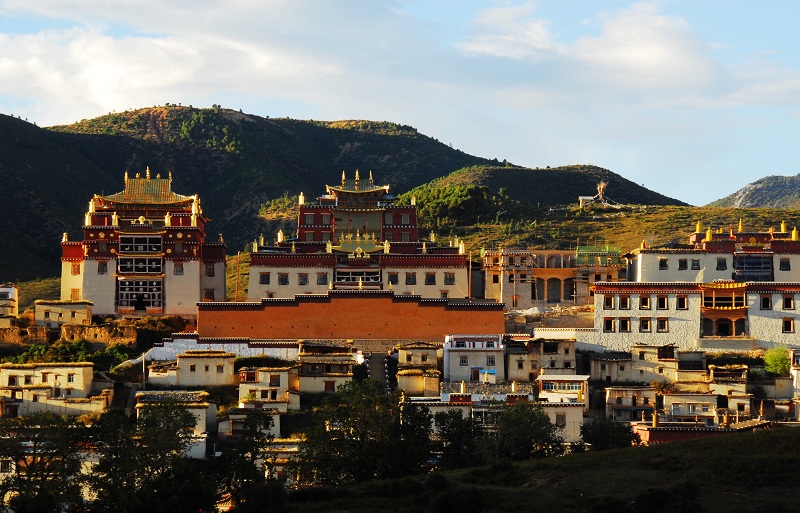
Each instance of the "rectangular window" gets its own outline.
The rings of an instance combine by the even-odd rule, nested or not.
[[[183,262],[175,262],[173,268],[173,274],[176,275],[183,275],[184,273],[184,266]]]
[[[461,356],[459,365],[463,367],[469,366],[468,365],[468,357],[466,356]]]
[[[324,391],[330,393],[334,393],[335,391],[335,381],[324,381]]]
[[[32,381],[32,376],[28,375],[24,376],[24,384],[26,385],[30,385]]]
[[[305,214],[305,225],[310,226],[314,225],[314,214]]]
[[[70,383],[74,383],[75,381],[75,374],[68,374],[67,378],[67,382]]]
[[[493,274],[492,277],[492,283],[496,284],[499,283],[499,275],[495,274]]]
[[[70,295],[70,299],[74,301],[77,301],[81,299],[81,289],[79,288],[72,288],[71,291]]]
[[[409,242],[410,240],[410,233],[408,232],[402,232],[401,235],[401,242]]]
[[[416,273],[407,272],[405,276],[405,284],[408,285],[416,285]]]
[[[97,273],[99,275],[104,275],[108,274],[108,265],[106,261],[100,261],[98,262]]]
[[[640,361],[644,361],[646,359],[645,357],[645,353],[644,351],[640,351],[638,356]]]
[[[788,258],[781,258],[779,261],[779,270],[782,271],[790,271],[791,269],[790,263],[790,259]]]
[[[384,216],[384,224],[387,225],[392,225],[394,224],[393,215],[392,213],[386,213]]]
[[[73,263],[71,266],[71,274],[74,275],[80,275],[80,267],[81,267],[79,263]]]
[[[299,275],[298,273],[298,285],[302,286],[307,285],[308,285],[308,274],[304,273],[300,273]]]
[[[3,460],[1,461],[0,462],[0,473],[9,473],[11,472],[12,464],[11,460]]]
[[[328,283],[328,274],[326,273],[317,273],[317,285],[327,285]]]
[[[793,310],[794,308],[794,296],[792,295],[787,295],[783,296],[783,309],[786,310]]]
[[[388,275],[388,283],[395,285],[399,284],[399,277],[398,273],[394,272],[390,272]]]
[[[772,300],[771,295],[762,295],[760,298],[760,309],[763,310],[770,310],[772,307]]]
[[[512,272],[513,273],[509,273],[508,278],[509,276],[509,283],[514,283],[515,281],[515,274]]]
[[[566,414],[562,413],[556,413],[556,417],[555,426],[561,428],[567,427],[566,426]]]
[[[614,296],[610,295],[606,295],[605,297],[604,295],[604,309],[608,310],[614,308]]]
[[[213,277],[215,276],[215,272],[214,265],[212,264],[206,264],[205,269],[205,273],[206,277]]]
[[[679,310],[687,310],[688,308],[688,300],[686,296],[678,296],[676,299],[676,309]]]
[[[455,273],[445,273],[444,276],[444,284],[447,285],[454,285],[455,283]]]
[[[793,333],[794,331],[794,319],[792,318],[786,318],[782,319],[782,332],[785,333]]]
[[[620,296],[619,299],[619,309],[626,310],[630,309],[630,297],[628,296]]]
[[[268,272],[261,272],[263,273],[259,273],[259,284],[264,285],[269,285],[270,283],[270,273]]]
[[[612,318],[605,318],[604,321],[603,328],[604,332],[610,333],[615,331],[614,328],[614,319]]]
[[[289,277],[288,273],[278,273],[278,284],[281,285],[289,285]]]
[[[691,270],[700,270],[700,260],[698,259],[692,259],[691,262]]]
[[[45,311],[44,314],[44,318],[49,319],[50,317],[50,313],[49,311]]]
[[[650,296],[640,296],[640,304],[639,308],[642,309],[650,309]]]
[[[327,226],[329,226],[331,217],[330,214],[322,214],[322,225]]]
[[[410,215],[405,213],[401,215],[401,224],[404,225],[409,225],[410,223]]]
[[[204,300],[207,301],[214,301],[215,299],[215,289],[204,289]]]
[[[216,365],[216,372],[219,373],[224,373],[224,365]]]
[[[727,259],[725,258],[719,257],[721,258],[717,258],[716,270],[727,270]]]
[[[443,299],[448,299],[449,295],[449,291],[445,290],[441,291],[440,292],[440,298]]]
[[[657,321],[657,332],[662,333],[668,332],[668,319],[666,318],[658,318]]]
[[[493,356],[487,356],[487,366],[491,367],[495,366],[495,357]]]
[[[680,413],[680,404],[678,403],[673,403],[672,406],[672,412],[673,414],[677,414]]]
[[[657,309],[662,310],[666,310],[668,307],[668,300],[667,296],[658,296],[657,299]]]
[[[425,276],[425,285],[435,285],[436,283],[436,277],[435,273],[426,273]]]
[[[280,386],[280,375],[278,374],[271,374],[269,378],[269,386],[273,386],[275,387]]]
[[[427,362],[427,353],[422,353],[420,356],[421,362]]]
[[[688,263],[687,259],[679,259],[678,262],[678,270],[687,270],[688,268]]]
[[[190,364],[189,367],[189,371],[192,372],[196,372],[196,364]]]
[[[659,258],[658,262],[658,266],[659,270],[668,270],[669,268],[668,263],[668,259],[666,258]]]
[[[620,318],[619,321],[619,331],[622,332],[630,332],[630,319],[628,318]]]
[[[314,232],[306,232],[305,237],[305,241],[308,242],[313,242],[314,240]]]

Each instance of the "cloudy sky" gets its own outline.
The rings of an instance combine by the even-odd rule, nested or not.
[[[69,123],[115,111],[171,103],[208,107],[214,104],[264,116],[330,120],[341,119],[387,120],[412,125],[421,132],[471,154],[531,167],[586,163],[602,166],[655,190],[693,204],[706,204],[766,175],[797,175],[800,147],[800,36],[797,29],[800,1],[668,0],[657,1],[585,0],[492,1],[474,0],[0,0],[0,111],[46,126]]]

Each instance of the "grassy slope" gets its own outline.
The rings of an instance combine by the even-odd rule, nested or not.
[[[332,492],[301,495],[283,508],[284,512],[377,511],[411,512],[426,511],[492,511],[625,512],[698,511],[728,513],[793,511],[795,500],[788,491],[797,489],[796,476],[800,463],[796,448],[800,440],[800,429],[782,428],[665,445],[580,454],[553,459],[445,473],[448,488],[438,489],[424,476],[388,482],[376,482]],[[305,497],[319,500],[297,500]]]
[[[795,176],[769,176],[762,178],[723,198],[710,203],[709,206],[737,206],[777,208],[800,208],[800,175]]]

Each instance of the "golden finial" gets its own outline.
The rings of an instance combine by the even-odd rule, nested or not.
[[[298,204],[300,205],[304,205],[305,201],[305,197],[303,192],[301,192],[298,199]]]
[[[363,280],[360,276],[359,278],[358,289],[361,290],[363,290]]]
[[[224,243],[223,233],[219,233],[218,236],[218,242],[220,243]]]
[[[389,241],[385,241],[384,244],[384,254],[389,254],[390,252],[390,243]]]
[[[295,242],[292,242],[291,249],[291,251],[292,253],[296,253],[296,247]]]
[[[259,239],[259,244],[260,246],[264,246],[264,238],[263,234],[260,234]]]
[[[695,233],[702,233],[702,226],[701,221],[698,221],[696,225],[696,229]]]
[[[150,169],[148,165],[146,168],[146,179],[150,180],[149,179],[151,178],[150,173]]]
[[[713,239],[713,233],[711,228],[710,225],[708,229],[707,229],[705,241],[708,242],[712,241]]]
[[[646,241],[644,240],[642,240],[640,245],[640,249],[642,249],[642,250],[647,248]],[[699,226],[699,223],[698,224]]]
[[[172,178],[172,173],[170,170],[168,174],[168,178],[171,182]]]
[[[393,285],[391,281],[390,281],[388,285],[388,290],[393,290]]]
[[[169,212],[167,212],[164,217],[164,221],[165,227],[170,227],[171,225],[171,216]]]
[[[422,248],[422,252],[423,254],[427,254],[427,249],[426,242],[423,242]]]
[[[356,169],[355,174],[355,181],[357,184],[360,180],[359,171],[360,170]]]
[[[743,222],[742,218],[740,218],[738,228],[738,232],[743,232]]]
[[[277,242],[280,243],[284,241],[285,236],[281,228],[277,234]]]
[[[334,285],[332,279],[330,282],[329,280],[328,288],[329,290],[333,290],[334,289]]]
[[[118,226],[119,218],[119,217],[117,214],[117,212],[113,212],[112,217],[112,226]]]
[[[128,178],[129,180],[128,172],[126,169],[124,176],[124,180],[127,185]]]
[[[68,237],[68,232],[63,232],[62,238],[62,242],[68,242],[69,238]]]
[[[786,230],[786,225],[785,221],[781,221],[781,232],[784,233],[788,230]]]
[[[797,241],[798,239],[798,232],[797,227],[794,227],[791,234],[791,240],[793,241]]]
[[[342,186],[344,186],[346,182],[346,177],[344,169],[342,172]]]
[[[160,173],[157,173],[156,178],[159,179],[161,178]]]
[[[370,169],[369,174],[369,182],[371,186],[373,183],[372,169],[371,171]]]

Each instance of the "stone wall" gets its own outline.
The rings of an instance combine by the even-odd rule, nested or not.
[[[61,339],[71,341],[83,339],[92,344],[107,346],[116,345],[135,346],[137,338],[137,329],[133,326],[117,326],[113,325],[91,326],[86,326],[74,324],[65,324],[61,326]]]
[[[31,326],[24,328],[14,327],[4,328],[0,328],[0,343],[23,345],[37,343],[46,343],[48,340],[48,329],[43,326]]]

